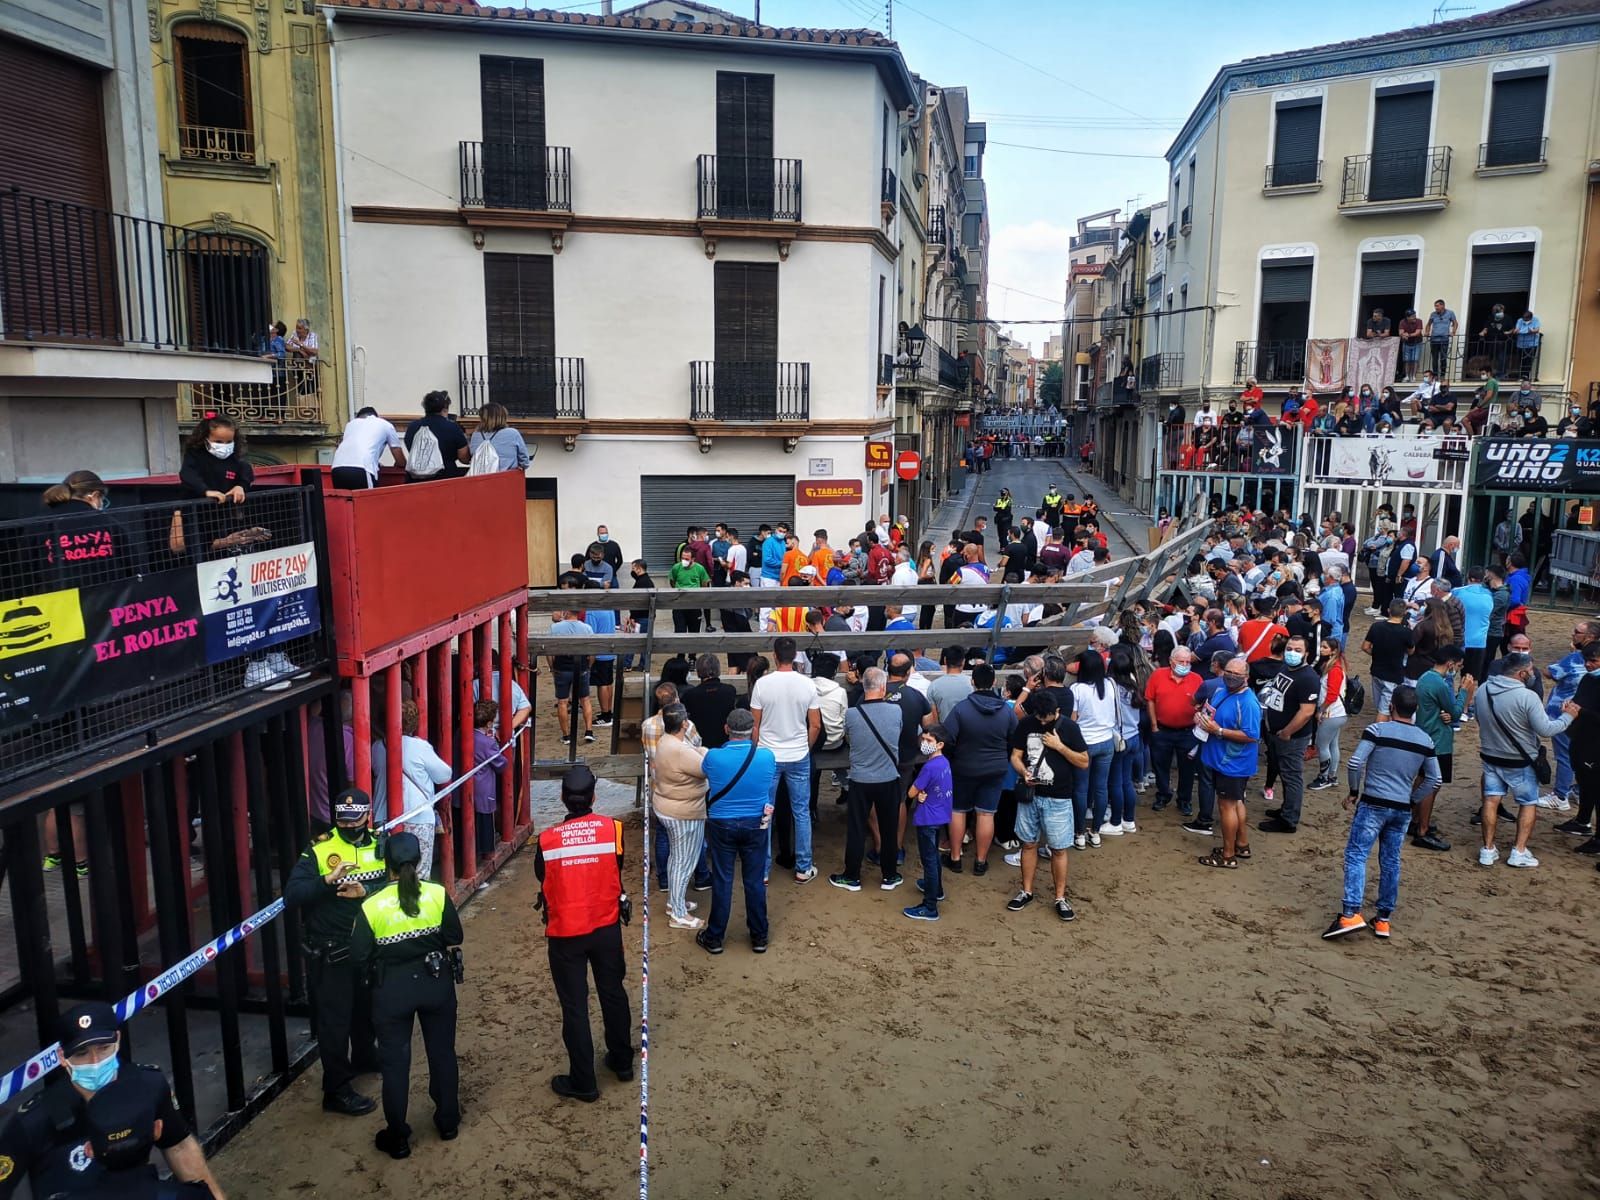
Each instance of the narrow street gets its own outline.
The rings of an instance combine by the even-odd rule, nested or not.
[[[1017,517],[1035,513],[1047,488],[1054,481],[1064,494],[1071,493],[1080,498],[1087,494],[1095,495],[1105,518],[1102,523],[1113,558],[1145,553],[1148,547],[1143,541],[1150,517],[1134,510],[1132,505],[1086,471],[1078,470],[1075,463],[1065,459],[1013,459],[996,458],[988,471],[978,477],[976,495],[965,524],[967,528],[980,514],[993,520],[993,505],[1003,487],[1009,487],[1014,498]],[[948,536],[949,530],[937,525],[932,532],[935,537]]]

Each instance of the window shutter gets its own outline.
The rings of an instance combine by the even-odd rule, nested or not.
[[[1417,262],[1415,256],[1390,259],[1367,258],[1363,261],[1361,291],[1363,296],[1414,294],[1415,290]]]
[[[1274,138],[1273,186],[1281,186],[1314,182],[1317,177],[1317,165],[1322,109],[1320,102],[1278,107],[1276,114],[1276,126]]]
[[[109,188],[101,94],[104,73],[21,42],[0,37],[0,186],[16,186],[33,195],[100,209],[109,208]],[[40,137],[40,113],[48,113],[48,136]]]
[[[1309,263],[1301,264],[1263,264],[1261,304],[1267,304],[1309,302],[1311,297],[1312,267]]]
[[[1540,158],[1548,80],[1548,74],[1541,74],[1500,79],[1493,83],[1488,138],[1484,159],[1485,167],[1538,162]]]
[[[482,56],[480,60],[480,95],[483,135],[484,200],[486,207],[544,208],[546,197],[546,138],[543,63],[541,59]]]
[[[717,204],[719,216],[748,219],[772,219],[774,206],[773,121],[774,76],[719,71],[716,76],[717,160]]]
[[[1428,171],[1427,152],[1433,95],[1431,87],[1423,90],[1381,95],[1376,100],[1368,194],[1368,200],[1396,199],[1423,195]]]
[[[505,405],[514,416],[554,416],[556,391],[555,341],[552,255],[484,254],[485,304],[488,363],[489,400]]]
[[[719,419],[773,419],[777,408],[778,304],[778,267],[775,263],[715,263],[714,282],[714,333],[715,337],[714,392],[715,411]]]
[[[1520,249],[1510,252],[1474,253],[1471,289],[1472,295],[1523,293],[1530,291],[1534,254],[1532,249]]]

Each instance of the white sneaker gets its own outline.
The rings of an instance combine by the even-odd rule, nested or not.
[[[1022,852],[1020,851],[1009,853],[1004,856],[1004,861],[1006,865],[1014,867],[1020,867],[1022,856]]]
[[[1101,835],[1097,832],[1091,832],[1088,836],[1088,843],[1090,847],[1097,848],[1101,846],[1102,842]]]
[[[247,664],[243,685],[247,688],[259,688],[266,691],[275,691],[286,690],[291,682],[270,664],[269,657],[251,659]]]
[[[1085,849],[1087,845],[1087,840],[1086,835],[1079,833],[1074,836],[1074,848],[1081,851]]]
[[[695,916],[690,915],[682,917],[672,916],[669,920],[669,924],[672,928],[688,930],[701,930],[705,924],[704,920]]]
[[[1538,808],[1564,813],[1570,811],[1572,806],[1566,797],[1553,792],[1538,797],[1536,804]]]
[[[1485,867],[1492,867],[1499,861],[1499,853],[1497,848],[1493,847],[1484,847],[1479,849],[1478,858],[1479,865]]]
[[[1097,832],[1100,837],[1115,836],[1122,837],[1123,831],[1122,823],[1114,823],[1107,821],[1100,826]]]
[[[1364,610],[1366,615],[1373,616],[1378,616],[1383,615],[1379,609],[1375,607],[1369,607]]]
[[[268,659],[273,668],[281,674],[286,674],[297,680],[309,678],[312,673],[308,670],[304,669],[294,662],[284,653],[279,650],[268,654]]]
[[[794,877],[796,882],[801,884],[809,882],[815,879],[819,873],[817,869],[814,865],[803,871],[796,871]]]
[[[1535,868],[1539,866],[1539,860],[1528,851],[1513,848],[1506,859],[1508,867]]]
[[[1137,832],[1137,827],[1135,822],[1130,819],[1122,822],[1120,831],[1124,834],[1133,834]]]

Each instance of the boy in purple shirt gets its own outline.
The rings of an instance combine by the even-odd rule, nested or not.
[[[474,703],[474,722],[473,748],[475,766],[484,768],[473,777],[472,786],[474,804],[476,853],[480,863],[493,853],[496,841],[495,819],[498,809],[498,777],[496,773],[507,765],[494,732],[498,725],[499,707],[497,702],[485,700]]]
[[[916,886],[924,893],[921,903],[903,910],[904,915],[912,920],[935,921],[939,919],[938,902],[944,899],[938,841],[941,829],[948,825],[952,815],[953,787],[950,764],[943,754],[950,737],[942,724],[935,724],[921,732],[920,748],[927,757],[909,790],[908,798],[916,804],[912,814],[923,873]]]

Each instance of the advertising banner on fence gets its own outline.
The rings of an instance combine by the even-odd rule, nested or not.
[[[1404,487],[1439,483],[1441,464],[1435,453],[1437,442],[1434,438],[1400,438],[1350,437],[1323,439],[1327,455],[1326,467],[1316,463],[1314,477],[1320,482],[1336,482],[1362,486]]]
[[[218,662],[307,635],[320,628],[320,612],[317,600],[317,565],[313,544],[309,542],[276,550],[246,554],[203,564],[196,568],[207,661]]]
[[[1293,446],[1294,430],[1282,425],[1252,427],[1250,431],[1252,438],[1250,469],[1255,473],[1266,474],[1290,474],[1293,469]]]
[[[1474,487],[1505,492],[1563,492],[1581,494],[1600,494],[1600,440],[1489,438],[1481,446],[1474,481]]]

